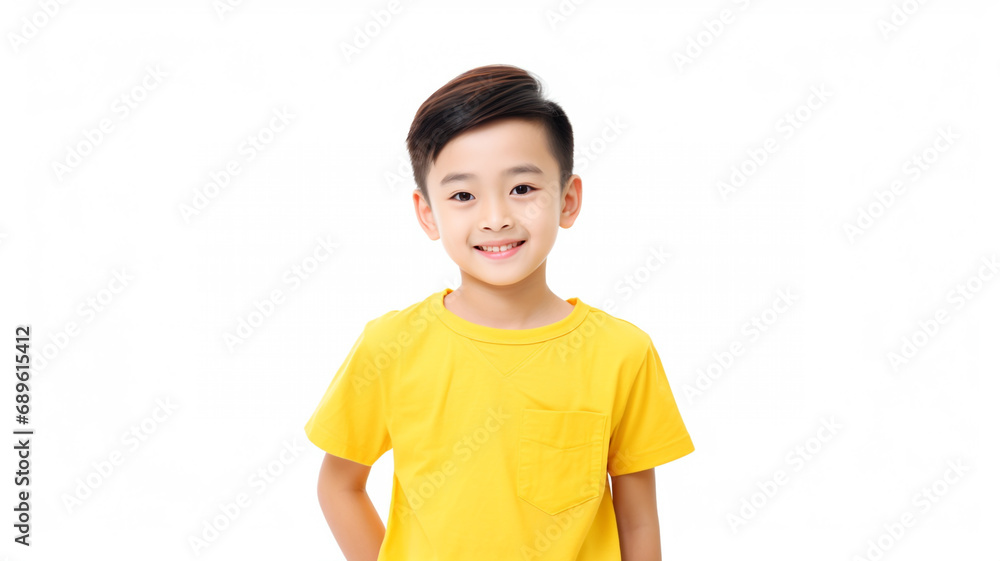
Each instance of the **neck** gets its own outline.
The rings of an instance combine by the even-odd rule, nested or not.
[[[445,307],[460,317],[476,324],[503,329],[527,329],[549,324],[568,314],[567,309],[572,310],[571,304],[560,298],[550,290],[545,281],[545,262],[529,276],[516,283],[507,285],[493,285],[482,281],[462,271],[462,284],[443,299]]]

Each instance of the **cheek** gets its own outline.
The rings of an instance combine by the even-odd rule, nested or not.
[[[524,206],[518,209],[518,220],[536,231],[545,228],[546,225],[552,223],[558,224],[561,207],[554,203],[558,202],[551,195],[543,194],[524,204]]]
[[[459,227],[453,217],[440,212],[436,218],[436,221],[438,232],[445,240],[452,240],[459,232]]]
[[[558,202],[558,198],[553,195],[550,190],[545,190],[538,193],[538,195],[532,200],[533,204],[541,214],[546,214],[555,211],[559,208]]]
[[[467,248],[467,231],[462,223],[454,220],[450,220],[446,219],[438,223],[438,232],[443,242],[444,247],[454,251],[461,251]]]
[[[536,242],[533,249],[542,250],[547,247],[550,249],[555,242],[557,235],[558,227],[558,223],[554,221],[551,217],[545,217],[545,219],[535,221],[529,228],[532,234],[532,238]]]

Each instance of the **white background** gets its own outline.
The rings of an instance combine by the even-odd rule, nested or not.
[[[1000,257],[996,164],[1000,87],[999,7],[987,1],[910,1],[514,2],[480,4],[405,0],[384,26],[372,22],[390,3],[246,2],[220,13],[218,1],[70,2],[44,16],[46,2],[20,0],[3,4],[0,252],[5,373],[0,398],[5,428],[14,431],[14,326],[31,324],[35,365],[31,385],[31,548],[14,544],[13,434],[2,453],[4,553],[10,559],[61,559],[84,553],[111,559],[341,558],[315,498],[321,451],[305,440],[303,426],[366,321],[459,282],[457,266],[418,227],[410,198],[413,184],[404,139],[419,103],[451,78],[478,65],[507,62],[534,72],[572,120],[584,190],[583,211],[548,257],[551,288],[633,322],[652,335],[696,446],[694,454],[656,469],[664,559],[874,559],[878,546],[884,559],[988,559],[997,525],[997,355],[1000,276],[982,264]],[[384,521],[388,512],[392,452],[373,467],[369,491]],[[197,553],[192,545],[242,492],[251,502]],[[225,341],[277,289],[284,297],[239,345]],[[312,257],[322,239],[338,247],[296,286],[285,275]],[[242,166],[221,191],[205,187],[233,159]],[[719,188],[741,164],[753,173],[726,197]],[[748,155],[771,138],[779,147],[759,166]],[[250,161],[241,146],[258,133],[269,141]],[[281,131],[262,131],[282,108],[292,116]],[[90,151],[85,144],[104,118],[112,127]],[[915,522],[894,539],[886,531],[909,512]],[[653,249],[671,255],[656,271],[644,269]],[[916,352],[895,366],[890,356],[904,353],[904,340],[916,341]],[[815,437],[829,420],[842,427],[823,443]],[[756,339],[745,326],[756,317],[769,325]],[[74,146],[87,154],[60,172]],[[741,356],[724,357],[733,342],[744,345]],[[774,304],[781,290],[791,295],[792,305]],[[259,470],[279,474],[262,487]],[[142,442],[122,437],[137,426]],[[958,478],[948,462],[969,467]],[[123,460],[102,475],[114,453]],[[914,500],[927,487],[935,500]],[[184,217],[201,195],[202,209]]]

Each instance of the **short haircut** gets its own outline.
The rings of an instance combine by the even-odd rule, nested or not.
[[[429,169],[447,143],[456,136],[486,122],[507,118],[521,118],[541,124],[547,132],[550,150],[559,166],[560,195],[566,187],[572,173],[574,144],[571,124],[562,108],[555,102],[543,98],[541,83],[534,75],[518,67],[509,65],[486,65],[469,70],[454,78],[427,98],[417,111],[406,139],[415,181],[425,200],[430,204],[427,182]]]

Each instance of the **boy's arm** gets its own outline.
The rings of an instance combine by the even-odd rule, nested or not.
[[[612,496],[620,544],[622,561],[661,561],[660,536],[655,489],[655,474],[653,468],[641,471],[612,477]]]
[[[321,466],[317,490],[321,508],[331,530],[347,561],[376,561],[385,533],[385,528],[365,489],[370,467],[366,465],[332,455],[327,452]]]

